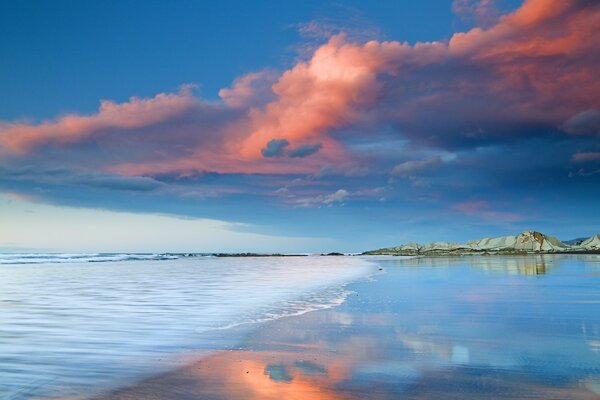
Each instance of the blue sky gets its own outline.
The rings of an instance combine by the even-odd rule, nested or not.
[[[599,5],[579,0],[492,1],[488,0],[431,1],[427,2],[365,1],[216,2],[127,2],[27,1],[0,4],[0,210],[3,222],[0,249],[160,251],[358,251],[410,241],[461,240],[514,233],[532,228],[567,239],[600,232],[597,200],[600,190],[600,106]]]
[[[204,97],[217,99],[219,89],[230,85],[235,77],[267,67],[282,69],[293,63],[303,42],[298,32],[299,26],[314,20],[322,20],[356,29],[369,29],[381,36],[398,37],[411,42],[436,39],[449,36],[456,21],[451,9],[451,1],[434,1],[430,3],[389,1],[371,2],[359,1],[335,2],[309,1],[267,1],[250,2],[238,1],[208,2],[176,1],[172,2],[122,1],[83,2],[75,1],[43,2],[33,1],[5,2],[0,5],[1,43],[4,61],[0,66],[0,83],[3,91],[12,95],[0,98],[0,117],[9,120],[17,118],[51,118],[63,112],[95,112],[100,99],[126,100],[131,96],[149,97],[159,92],[172,91],[183,83],[192,82],[199,84]]]

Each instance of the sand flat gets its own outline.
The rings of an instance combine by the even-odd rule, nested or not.
[[[543,258],[513,257],[509,259],[463,258],[420,260],[417,269],[414,261],[382,261],[383,271],[371,281],[352,284],[353,293],[342,306],[263,324],[248,333],[238,349],[222,351],[172,372],[158,376],[108,394],[103,399],[371,399],[515,399],[599,399],[600,360],[594,346],[599,335],[598,304],[573,303],[574,299],[598,296],[598,277],[589,273],[598,266],[591,257],[555,256]]]

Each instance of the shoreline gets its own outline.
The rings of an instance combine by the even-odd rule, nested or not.
[[[479,256],[497,256],[501,257],[520,256],[569,255],[600,255],[600,250],[576,250],[548,252],[524,252],[508,252],[510,251],[502,252],[474,251],[467,251],[463,252],[459,251],[442,251],[418,253],[404,252],[390,252],[376,250],[372,251],[368,251],[358,255],[367,257],[372,256],[390,256],[395,257],[399,256],[406,257],[439,257],[454,256],[458,257]]]
[[[171,364],[179,366],[160,373],[150,374],[143,378],[109,389],[97,389],[95,394],[76,399],[84,400],[184,399],[197,399],[200,393],[202,399],[226,399],[233,398],[246,399],[249,380],[265,375],[277,382],[287,382],[285,372],[275,370],[268,373],[264,371],[264,364],[274,360],[290,362],[298,353],[302,353],[301,359],[311,359],[315,361],[325,358],[321,350],[308,346],[286,343],[286,333],[273,343],[272,332],[285,332],[289,323],[301,328],[306,317],[314,314],[325,317],[331,311],[342,305],[355,293],[346,287],[359,283],[367,283],[372,280],[373,276],[381,273],[375,264],[372,272],[342,286],[344,293],[343,298],[338,302],[288,315],[283,315],[260,321],[251,321],[217,329],[223,332],[227,338],[242,338],[237,342],[233,339],[230,347],[197,352],[177,357]],[[327,388],[325,383],[321,381],[320,385],[305,389],[286,391],[290,398],[322,400],[339,398],[333,388]],[[226,379],[233,374],[238,377],[231,380]],[[305,367],[312,368],[310,360]],[[281,400],[278,394],[274,400]],[[215,330],[206,334],[214,334]],[[377,261],[370,260],[374,265]],[[64,399],[71,400],[72,396]],[[320,371],[318,365],[315,370]],[[269,338],[262,342],[265,337]]]
[[[372,280],[365,279],[346,285],[353,293],[339,306],[260,323],[245,332],[240,346],[222,350],[167,373],[158,375],[93,398],[97,400],[164,399],[301,399],[305,400],[370,398],[383,399],[400,397],[409,399],[436,398],[476,399],[483,398],[514,398],[523,393],[541,398],[592,400],[600,398],[598,382],[572,376],[575,372],[565,370],[562,379],[546,379],[544,370],[532,372],[519,366],[496,368],[484,367],[488,363],[505,363],[504,341],[508,341],[510,351],[527,351],[527,343],[512,342],[509,336],[497,339],[492,348],[482,351],[480,338],[470,344],[454,344],[438,334],[467,339],[470,331],[453,330],[451,322],[462,314],[445,317],[434,311],[444,326],[430,325],[419,303],[424,301],[425,307],[446,307],[441,303],[429,301],[426,293],[418,294],[417,300],[405,293],[412,285],[404,279],[416,279],[410,260],[404,268],[400,259],[376,261],[383,270],[372,275]],[[509,270],[490,271],[490,265],[502,268],[501,258],[481,256],[487,263],[476,274],[477,279],[485,278],[491,274],[510,274]],[[418,279],[432,279],[426,274],[447,277],[447,269],[433,261],[428,268],[426,259],[419,262],[427,272],[423,277],[417,272]],[[561,262],[580,262],[579,258],[552,257],[553,270],[544,269],[542,273],[552,273],[560,268]],[[535,257],[510,256],[511,260],[520,265],[536,264]],[[519,281],[535,285],[526,269],[518,270]],[[467,293],[475,311],[482,300]],[[453,265],[461,269],[460,257],[448,257]],[[481,327],[499,323],[495,320],[483,319]],[[437,300],[445,298],[444,289],[433,295]],[[472,258],[466,267],[471,271],[478,260]],[[462,298],[465,294],[459,290],[451,295]],[[477,284],[467,291],[481,292]],[[490,359],[482,364],[477,359],[482,357]],[[395,295],[398,285],[403,290]],[[554,347],[552,351],[564,351]]]
[[[228,349],[242,340],[237,334],[247,329],[254,329],[256,321],[263,321],[338,304],[346,294],[342,286],[373,273],[375,264],[357,258],[323,257],[300,257],[296,258],[244,259],[227,258],[177,259],[162,261],[124,261],[104,263],[62,263],[1,266],[6,286],[19,289],[8,293],[2,303],[6,332],[0,343],[4,360],[10,360],[10,366],[0,370],[0,392],[13,399],[92,396],[101,391],[124,385],[181,366],[179,355],[187,356],[199,352]]]

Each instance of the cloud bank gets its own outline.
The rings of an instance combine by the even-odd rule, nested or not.
[[[552,188],[548,176],[559,176],[562,184],[577,179],[597,179],[600,149],[600,2],[583,0],[527,0],[513,12],[501,16],[490,1],[455,1],[453,9],[476,22],[479,26],[436,41],[411,44],[403,41],[355,40],[341,33],[331,35],[307,55],[281,71],[271,68],[237,77],[229,87],[221,89],[219,100],[210,101],[197,95],[193,85],[183,85],[179,90],[146,98],[133,97],[121,103],[103,99],[96,113],[85,115],[72,113],[44,121],[0,121],[0,182],[14,189],[23,181],[13,171],[69,171],[60,178],[46,174],[28,174],[29,186],[58,183],[136,192],[158,192],[175,184],[191,197],[193,178],[202,177],[212,185],[209,192],[261,197],[310,206],[341,206],[346,203],[397,199],[464,204],[453,208],[469,215],[494,216],[493,210],[467,205],[473,191],[503,188],[503,193],[520,190],[532,181],[545,182],[540,190]],[[272,194],[282,186],[289,192],[284,197]],[[414,188],[407,188],[406,180],[392,177],[409,178]],[[443,161],[451,154],[453,163]],[[518,219],[506,213],[506,220]]]

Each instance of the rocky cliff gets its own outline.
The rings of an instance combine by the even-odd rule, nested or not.
[[[362,254],[369,255],[433,255],[456,254],[508,254],[531,253],[589,252],[600,252],[600,234],[595,235],[575,245],[568,245],[556,238],[536,231],[529,230],[514,236],[506,236],[473,240],[464,243],[436,242],[425,244],[421,244],[413,242],[407,243],[400,246],[368,251]]]

